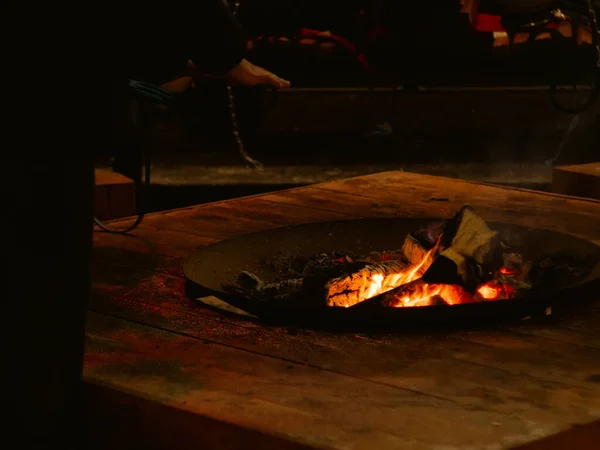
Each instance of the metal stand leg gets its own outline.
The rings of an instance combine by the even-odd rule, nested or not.
[[[114,170],[132,179],[135,183],[136,203],[138,214],[137,218],[132,225],[124,229],[120,230],[113,229],[108,227],[96,217],[94,217],[94,223],[99,227],[106,232],[113,233],[124,234],[134,230],[142,221],[145,215],[146,207],[145,195],[147,195],[150,184],[150,163],[149,150],[146,144],[146,134],[148,129],[147,122],[148,121],[147,112],[141,102],[135,99],[130,101],[130,115],[132,130],[132,139],[127,142],[130,146],[129,153],[125,153],[128,149],[121,148],[122,153],[119,162],[122,166],[113,167]],[[142,167],[144,175],[142,180]]]

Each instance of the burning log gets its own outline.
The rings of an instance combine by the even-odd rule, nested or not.
[[[487,224],[476,212],[471,206],[465,206],[450,220],[445,225],[441,240],[443,249],[422,277],[425,282],[436,284],[459,284],[472,291],[489,278],[484,267],[498,260],[500,247],[500,241],[498,232],[491,230]]]
[[[396,260],[378,263],[365,263],[364,267],[358,270],[329,280],[324,287],[328,306],[339,306],[348,307],[379,294],[390,290],[400,285],[405,283],[410,271],[410,265],[403,261]]]
[[[402,249],[402,251],[407,260],[412,264],[415,265],[421,262],[425,257],[432,246],[427,247],[426,243],[423,239],[419,239],[418,237],[411,233],[409,233],[405,239]]]
[[[421,264],[426,256],[431,256],[430,263],[437,255],[436,251],[440,248],[438,244],[446,221],[437,221],[431,223],[415,232],[409,233],[405,239],[401,250],[374,252],[364,259],[371,262],[380,262],[394,260],[407,260],[410,264],[415,265]],[[433,251],[431,255],[427,255],[436,245],[439,247]],[[425,270],[429,264],[423,264]]]
[[[445,247],[451,247],[458,253],[466,256],[481,265],[488,264],[499,258],[498,250],[500,246],[499,232],[490,229],[484,219],[479,216],[473,207],[466,205],[444,226],[443,241],[451,240],[450,244],[446,246],[444,242],[441,244]]]
[[[406,282],[412,268],[405,260],[392,260],[378,263],[365,261],[358,261],[346,264],[338,264],[328,267],[318,263],[309,264],[303,273],[304,281],[303,289],[306,297],[313,299],[318,299],[328,306],[337,306],[348,307],[380,293],[390,290]]]
[[[417,279],[362,303],[362,305],[375,305],[385,307],[407,307],[426,306],[443,304],[452,305],[475,302],[475,298],[462,287],[458,285],[440,284],[430,284],[425,282],[421,279]]]
[[[283,302],[304,308],[315,309],[327,307],[351,307],[359,304],[398,307],[448,305],[513,298],[533,288],[530,280],[554,277],[570,271],[562,269],[567,264],[559,258],[534,264],[524,263],[522,256],[509,250],[500,241],[499,233],[491,229],[471,206],[463,206],[452,219],[432,223],[408,235],[405,239],[401,250],[372,252],[368,255],[351,255],[347,253],[325,253],[285,262],[279,272],[286,280],[276,283],[265,283],[252,273],[242,271],[237,278],[237,287],[228,287],[232,292],[267,302]]]
[[[441,236],[440,234],[432,244],[424,238],[420,237],[417,234],[409,233],[405,239],[402,249],[402,251],[405,257],[413,266],[418,267],[415,273],[417,277],[421,277],[429,268],[438,255],[438,254],[441,249]]]

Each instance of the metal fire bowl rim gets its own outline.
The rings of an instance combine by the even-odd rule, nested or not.
[[[597,256],[598,260],[589,276],[577,283],[540,296],[529,296],[514,299],[446,306],[434,306],[403,308],[386,308],[358,304],[352,308],[325,307],[321,310],[294,308],[281,304],[267,304],[263,302],[231,295],[221,288],[226,284],[232,284],[240,271],[246,270],[255,274],[266,282],[271,282],[276,275],[263,268],[259,261],[276,257],[277,253],[304,256],[335,251],[361,253],[373,251],[392,250],[400,248],[407,233],[416,230],[421,226],[444,219],[437,217],[423,218],[371,218],[325,221],[280,227],[227,239],[197,250],[183,265],[184,275],[188,281],[189,293],[197,298],[196,292],[214,296],[263,320],[308,325],[334,323],[338,325],[366,325],[400,327],[457,323],[475,324],[491,321],[515,319],[543,314],[548,307],[587,300],[600,289],[600,246],[581,238],[554,231],[498,222],[487,222],[490,227],[499,231],[508,243],[521,242],[532,252],[538,251],[538,257],[564,250],[576,254]]]

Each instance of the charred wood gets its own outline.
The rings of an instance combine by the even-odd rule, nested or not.
[[[327,305],[348,307],[353,305],[380,293],[390,290],[406,282],[406,279],[410,271],[410,265],[404,261],[397,260],[378,263],[372,263],[364,262],[364,266],[358,270],[355,270],[327,281],[324,286]]]
[[[490,266],[501,257],[501,250],[499,234],[490,228],[471,206],[464,206],[453,218],[447,221],[441,239],[442,251],[423,275],[423,280],[429,283],[459,284],[472,291],[479,285],[490,279]]]
[[[418,279],[365,301],[360,306],[365,306],[370,305],[384,307],[404,307],[425,306],[445,304],[451,305],[475,302],[474,297],[467,292],[464,288],[458,285],[434,284],[430,284],[420,279]]]
[[[274,283],[264,283],[257,275],[244,271],[238,275],[237,280],[238,285],[236,291],[240,293],[257,298],[263,301],[280,301],[289,300],[292,296],[296,296],[302,292],[303,279],[289,279]]]

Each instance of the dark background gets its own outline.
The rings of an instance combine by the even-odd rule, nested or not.
[[[576,116],[559,111],[551,104],[548,87],[551,82],[566,86],[580,81],[584,86],[594,62],[594,47],[561,37],[507,47],[493,47],[494,34],[477,29],[466,14],[461,13],[460,1],[403,2],[379,0],[330,0],[324,3],[311,0],[254,0],[241,2],[238,17],[252,43],[247,58],[292,81],[292,89],[275,93],[263,87],[234,89],[242,136],[249,153],[264,164],[262,172],[251,168],[240,156],[233,138],[225,84],[222,80],[207,80],[179,98],[170,113],[160,113],[148,147],[154,155],[152,209],[161,209],[234,197],[384,170],[404,170],[540,189],[550,189],[552,165],[596,161],[600,145],[599,106]],[[585,11],[585,1],[518,0],[481,0],[479,13],[500,15],[504,23],[516,30],[533,20],[547,19],[551,7],[561,7],[578,19]],[[329,39],[317,39],[312,44],[302,41],[302,28],[330,31],[348,40],[358,49],[356,54]],[[582,102],[586,94],[561,93],[564,102]],[[365,54],[371,71],[357,60],[357,54]],[[106,156],[98,161],[99,167],[110,163]]]

